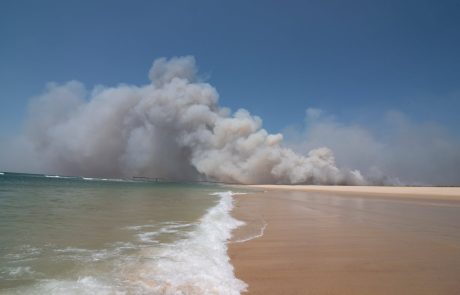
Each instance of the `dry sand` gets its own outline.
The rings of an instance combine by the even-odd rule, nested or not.
[[[358,195],[369,197],[374,197],[385,196],[393,198],[408,198],[432,200],[455,200],[460,201],[460,187],[406,187],[384,186],[332,186],[310,185],[251,185],[250,187],[258,189],[277,190],[302,191],[307,192],[334,193]]]
[[[246,221],[249,225],[234,232],[234,240],[229,246],[229,252],[237,276],[249,284],[249,294],[279,295],[298,294],[377,294],[418,294],[460,294],[460,188],[400,188],[358,187],[280,186],[256,186],[267,191],[236,197],[236,207],[233,213],[235,217]],[[235,242],[260,234],[266,224],[262,237],[244,242]]]

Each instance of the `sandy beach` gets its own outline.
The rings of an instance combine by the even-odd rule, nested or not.
[[[247,226],[237,229],[229,246],[229,252],[237,277],[249,284],[248,294],[433,294],[460,294],[460,188],[421,188],[297,186],[252,186],[261,192],[237,196],[233,216],[246,222]],[[244,241],[255,236],[260,236],[252,240]]]

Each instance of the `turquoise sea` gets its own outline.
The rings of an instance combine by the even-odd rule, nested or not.
[[[10,173],[0,173],[0,294],[239,294],[246,287],[243,282],[234,277],[233,270],[227,255],[227,242],[233,229],[242,224],[229,215],[233,205],[232,194],[228,188],[218,185],[156,182],[135,180],[103,179]]]

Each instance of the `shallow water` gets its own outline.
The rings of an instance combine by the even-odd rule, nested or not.
[[[4,173],[0,179],[0,294],[221,294],[223,289],[215,286],[224,283],[227,294],[238,294],[245,284],[233,277],[233,269],[228,261],[225,242],[229,238],[231,230],[241,224],[230,216],[232,202],[231,193],[211,194],[225,190],[222,186],[132,181],[53,177],[34,175]]]

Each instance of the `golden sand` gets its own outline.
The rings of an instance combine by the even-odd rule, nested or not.
[[[460,294],[460,190],[456,188],[406,188],[320,187],[282,186],[257,186],[269,191],[238,196],[234,213],[236,218],[247,221],[248,225],[234,232],[234,240],[229,247],[229,253],[238,277],[249,284],[249,294],[279,295],[298,294],[326,294],[330,295],[363,294],[406,294]],[[246,242],[234,242],[259,235],[265,224],[263,236]]]

